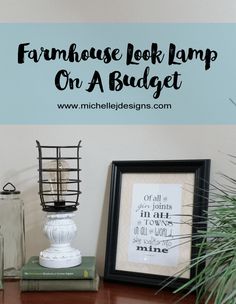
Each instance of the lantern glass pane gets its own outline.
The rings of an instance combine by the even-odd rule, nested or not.
[[[0,214],[1,232],[3,236],[4,240],[4,277],[19,278],[20,274],[20,270],[24,263],[25,259],[25,254],[24,241],[25,237],[24,232],[24,215],[23,202],[17,194],[11,194],[7,195],[1,194],[0,201]]]

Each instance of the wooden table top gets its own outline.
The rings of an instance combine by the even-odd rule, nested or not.
[[[169,291],[166,290],[156,294],[157,288],[153,287],[146,287],[123,283],[119,283],[105,282],[101,281],[99,291],[97,292],[80,292],[82,291],[74,292],[26,292],[20,293],[19,281],[9,281],[4,283],[4,291],[0,291],[0,304],[49,304],[117,304],[171,304],[180,298],[180,295],[174,295]],[[182,304],[194,304],[195,299],[194,295],[190,295],[180,302]]]

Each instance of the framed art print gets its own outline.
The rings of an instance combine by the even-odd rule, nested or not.
[[[168,278],[174,278],[172,286],[176,288],[191,278],[196,270],[194,268],[189,271],[182,272],[191,262],[198,252],[197,244],[202,240],[193,237],[199,229],[207,229],[205,221],[208,199],[210,160],[178,160],[156,161],[113,161],[112,170],[107,243],[105,270],[105,279],[120,281],[162,286],[164,281]]]

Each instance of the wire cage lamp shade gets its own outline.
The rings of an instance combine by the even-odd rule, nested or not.
[[[48,146],[42,145],[36,140],[38,150],[39,170],[39,193],[43,211],[50,212],[71,212],[76,210],[79,203],[80,187],[80,166],[79,166],[81,157],[80,156],[81,141],[80,140],[77,146]]]

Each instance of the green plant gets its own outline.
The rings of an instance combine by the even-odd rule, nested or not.
[[[182,292],[188,287],[188,292],[184,296],[192,292],[196,292],[196,304],[203,303],[207,304],[212,302],[216,304],[236,304],[236,180],[225,175],[223,175],[224,179],[228,183],[218,186],[214,186],[210,191],[210,203],[208,213],[208,227],[207,231],[198,231],[195,237],[202,237],[202,241],[199,245],[199,254],[192,262],[190,269],[194,266],[200,266],[203,262],[207,262],[205,266],[195,277],[179,288],[175,292]]]

